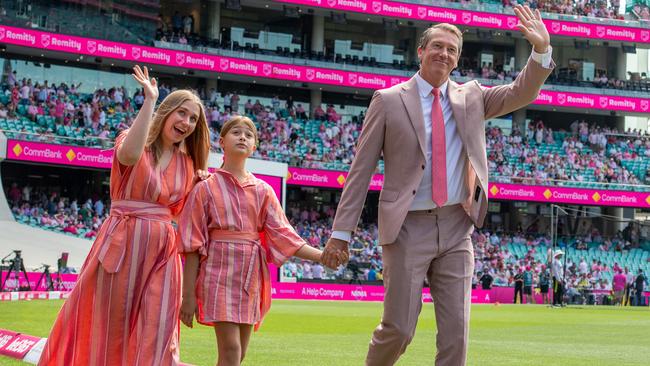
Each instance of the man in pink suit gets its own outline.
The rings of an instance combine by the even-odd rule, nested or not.
[[[534,101],[545,80],[555,66],[551,58],[550,38],[538,11],[534,12],[527,7],[516,6],[515,12],[519,19],[518,27],[534,49],[525,67],[512,84],[489,88],[482,87],[475,81],[459,85],[448,78],[457,65],[462,46],[462,33],[452,24],[439,24],[426,30],[421,38],[418,53],[420,71],[410,80],[387,89],[376,91],[368,108],[354,161],[338,206],[333,226],[334,231],[325,248],[323,262],[330,267],[347,261],[350,236],[357,226],[371,177],[382,154],[385,166],[384,186],[379,198],[379,241],[383,251],[385,297],[383,318],[373,334],[366,360],[367,365],[393,365],[406,349],[414,334],[421,305],[423,282],[427,276],[434,302],[438,332],[436,365],[466,365],[474,255],[470,237],[474,226],[482,227],[487,208],[488,175],[484,121],[519,109]]]

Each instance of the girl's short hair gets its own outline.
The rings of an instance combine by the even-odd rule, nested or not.
[[[259,137],[257,129],[255,125],[251,119],[247,117],[243,116],[234,116],[225,123],[222,127],[220,133],[220,137],[224,138],[229,131],[234,127],[239,125],[243,125],[249,128],[253,133],[255,137],[256,146],[259,142]]]

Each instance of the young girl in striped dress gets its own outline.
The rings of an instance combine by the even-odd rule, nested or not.
[[[206,169],[209,146],[208,128],[202,103],[195,94],[187,90],[174,91],[165,98],[154,113],[158,92],[156,80],[149,77],[147,67],[142,70],[136,65],[133,76],[144,88],[145,101],[131,127],[117,137],[110,179],[111,215],[104,222],[85,262],[75,286],[57,317],[40,359],[39,365],[111,366],[152,365],[177,365],[179,361],[178,336],[178,317],[181,300],[181,264],[177,249],[176,233],[171,222],[174,216],[178,215],[200,169]]]
[[[319,262],[322,252],[306,244],[289,223],[273,190],[269,185],[246,171],[245,166],[246,159],[255,151],[258,140],[257,130],[250,118],[238,116],[225,123],[221,131],[219,143],[224,149],[224,165],[209,178],[197,184],[190,194],[179,221],[179,232],[183,252],[187,252],[184,273],[183,298],[180,319],[190,328],[195,314],[199,323],[214,327],[217,339],[218,366],[239,365],[244,357],[253,327],[258,328],[271,303],[271,283],[267,262],[270,261],[279,266],[292,256]]]

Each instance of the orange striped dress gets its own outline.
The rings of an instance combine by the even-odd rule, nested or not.
[[[178,315],[180,307],[181,281],[181,264],[176,242],[176,232],[171,223],[172,218],[180,212],[187,194],[192,187],[194,174],[193,164],[189,156],[177,149],[164,171],[154,165],[152,152],[146,150],[134,166],[123,166],[114,156],[110,181],[111,207],[110,216],[103,224],[79,275],[78,281],[57,317],[38,365],[76,366],[87,365],[177,365],[179,361],[178,338]],[[116,139],[116,149],[123,142],[126,132]]]
[[[267,263],[271,262],[279,266],[306,244],[289,223],[273,190],[268,184],[252,175],[240,182],[226,170],[218,169],[210,178],[197,184],[190,194],[179,220],[179,233],[183,252],[199,252],[201,259],[196,288],[199,311],[198,322],[207,325],[222,321],[244,324],[254,324],[258,328],[271,303],[271,282]]]

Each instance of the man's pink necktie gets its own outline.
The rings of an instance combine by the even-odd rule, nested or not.
[[[444,118],[440,98],[440,90],[437,88],[433,88],[432,93],[434,98],[431,111],[432,131],[431,141],[432,143],[432,156],[431,160],[432,176],[432,200],[438,207],[442,207],[447,201],[447,183],[446,160],[446,150],[445,131]]]

